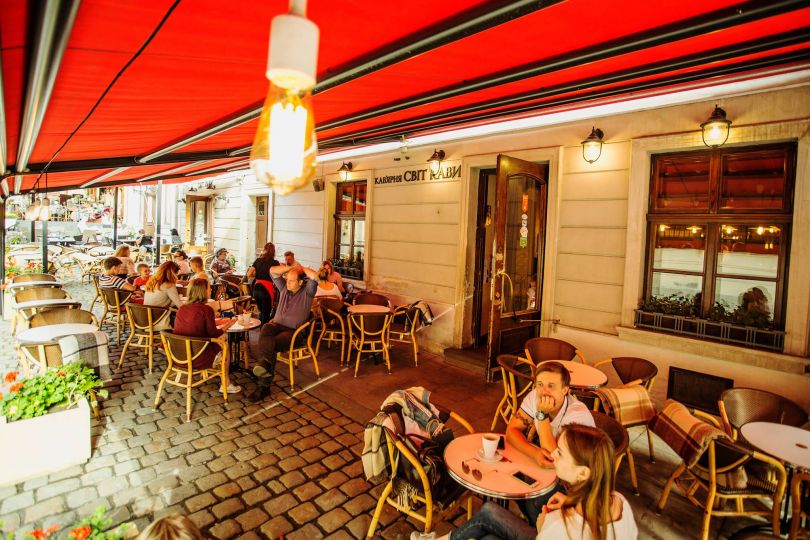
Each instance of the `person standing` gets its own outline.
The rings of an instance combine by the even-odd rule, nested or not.
[[[251,265],[248,269],[246,275],[247,278],[255,278],[253,290],[253,297],[260,311],[260,322],[263,325],[269,321],[272,315],[275,295],[274,286],[270,272],[270,268],[280,265],[279,261],[275,259],[275,246],[271,241],[265,244],[260,255]]]

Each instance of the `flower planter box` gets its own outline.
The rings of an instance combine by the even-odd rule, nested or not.
[[[91,456],[90,408],[86,400],[82,400],[76,408],[54,412],[42,416],[7,423],[4,417],[0,417],[0,464],[0,486],[12,485],[31,478],[55,472],[68,467],[86,462]]]
[[[785,331],[762,329],[751,326],[742,326],[730,323],[677,315],[673,315],[636,310],[635,326],[639,328],[646,328],[671,333],[701,338],[725,343],[749,346],[755,348],[782,352],[784,345]]]

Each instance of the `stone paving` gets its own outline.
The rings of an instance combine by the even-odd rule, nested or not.
[[[376,375],[370,365],[364,373],[365,379],[354,379],[338,366],[337,352],[321,351],[319,361],[324,385],[309,387],[315,380],[308,365],[296,372],[296,381],[307,390],[291,393],[283,370],[272,396],[259,405],[248,402],[244,394],[252,389],[252,380],[242,372],[234,375],[235,383],[243,385],[243,394],[233,395],[226,405],[213,382],[194,390],[192,422],[184,423],[185,407],[183,390],[167,387],[158,410],[153,407],[157,383],[167,363],[161,354],[156,354],[154,373],[147,373],[145,355],[130,353],[108,386],[110,397],[102,402],[101,417],[93,420],[92,458],[83,465],[0,489],[0,516],[7,528],[25,530],[57,523],[65,526],[105,505],[114,524],[130,521],[142,529],[155,518],[176,511],[189,514],[208,534],[216,538],[364,538],[381,488],[365,482],[360,461],[363,426],[387,389],[411,385],[414,378],[428,386],[437,373],[450,370],[436,355],[420,354],[420,366],[410,376],[403,367],[391,375]],[[656,464],[646,461],[646,437],[638,427],[630,430],[642,495],[633,497],[624,464],[617,479],[618,488],[627,495],[640,530],[640,538],[693,538],[701,513],[674,491],[663,516],[654,515],[653,507],[678,458],[661,443],[656,445]],[[499,391],[496,385],[473,384],[462,374],[457,399],[469,405],[463,412],[478,430],[487,429]],[[390,540],[407,538],[416,525],[386,505],[376,536]],[[17,361],[7,321],[0,322],[0,373],[15,367]],[[712,537],[726,538],[752,520],[713,519]],[[91,286],[68,283],[66,289],[87,307],[93,297]],[[451,516],[453,523],[439,522],[436,527],[442,534],[465,519],[460,510]],[[110,361],[117,363],[120,350],[111,338]],[[403,348],[401,366],[410,353]]]
[[[237,373],[234,380],[244,386],[243,393],[231,396],[227,405],[213,382],[194,390],[192,421],[185,423],[184,391],[167,386],[158,410],[153,407],[156,388],[166,363],[164,356],[156,353],[153,373],[147,373],[145,355],[129,353],[106,387],[111,395],[102,402],[100,418],[92,421],[92,458],[85,464],[9,487],[0,488],[0,516],[7,528],[24,530],[54,524],[67,525],[103,505],[115,524],[132,520],[141,530],[151,521],[170,512],[185,512],[214,538],[339,538],[364,538],[380,490],[364,481],[361,460],[363,426],[322,400],[305,392],[289,394],[289,387],[273,386],[273,397],[254,405],[244,397],[253,385],[248,375]],[[389,508],[381,515],[382,538],[404,538],[415,528]],[[0,371],[4,372],[17,366],[7,321],[0,324]],[[89,287],[73,284],[65,287],[87,307],[92,296]],[[318,356],[323,369],[336,371],[337,353],[323,352]],[[111,334],[110,361],[117,363],[121,351]],[[285,385],[288,379],[280,375],[278,383]]]

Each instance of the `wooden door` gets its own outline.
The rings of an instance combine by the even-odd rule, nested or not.
[[[547,194],[547,166],[503,155],[497,157],[495,209],[493,220],[495,229],[494,268],[491,284],[491,306],[488,342],[488,379],[496,363],[497,356],[502,353],[521,354],[526,340],[539,335],[541,312],[542,280]]]
[[[265,196],[261,196],[256,198],[256,239],[255,246],[256,256],[258,257],[267,241],[268,221],[268,211],[269,197]]]

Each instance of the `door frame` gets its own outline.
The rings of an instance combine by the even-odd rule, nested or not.
[[[486,341],[480,342],[483,319],[483,294],[489,294],[489,290],[484,290],[484,277],[487,270],[483,255],[486,250],[486,232],[484,223],[486,219],[488,187],[488,179],[490,175],[495,176],[496,169],[488,168],[478,169],[478,179],[476,215],[473,286],[472,329],[472,344],[474,348],[486,346]]]

